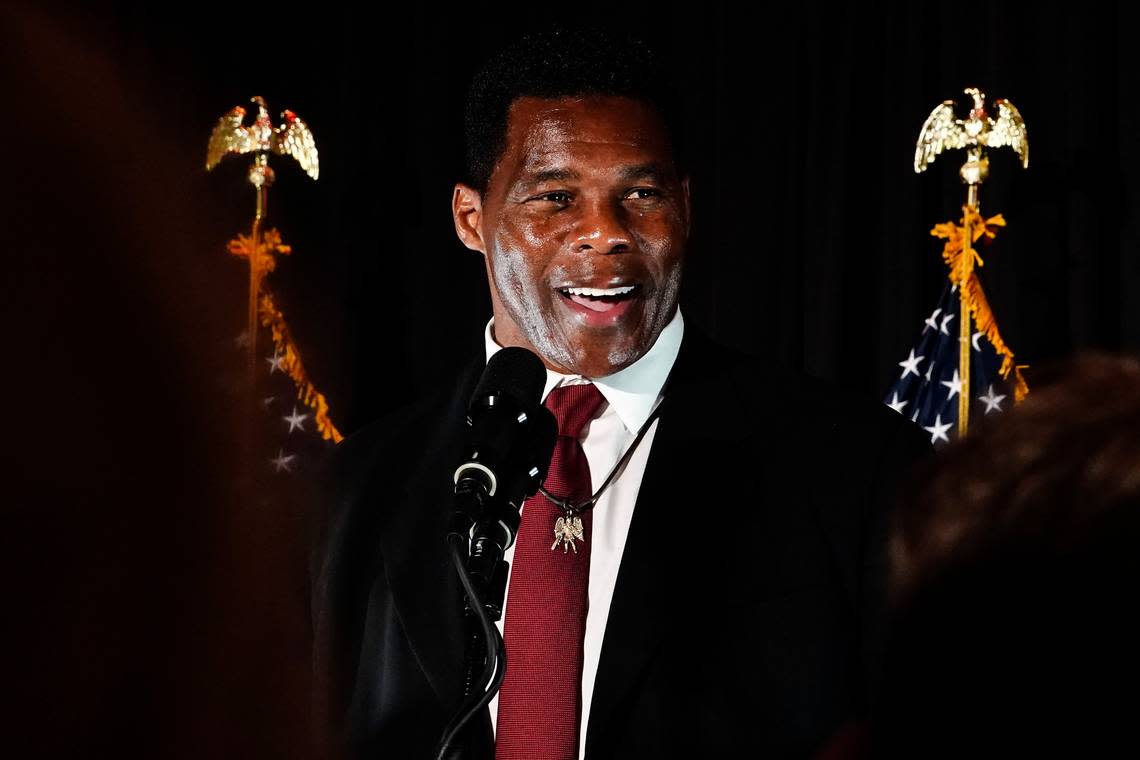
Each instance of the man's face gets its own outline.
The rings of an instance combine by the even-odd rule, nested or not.
[[[647,352],[675,313],[689,223],[688,183],[677,176],[667,132],[657,112],[648,104],[622,97],[592,96],[560,99],[518,98],[510,108],[505,147],[482,197],[464,185],[457,185],[452,209],[460,239],[485,255],[495,320],[495,338],[502,346],[519,345],[535,351],[556,371],[600,378],[631,364]]]

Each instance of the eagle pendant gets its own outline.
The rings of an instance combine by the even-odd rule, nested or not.
[[[570,548],[575,554],[579,553],[574,540],[584,541],[584,532],[581,518],[568,512],[565,516],[559,517],[556,521],[554,527],[555,540],[551,547],[552,552],[561,544],[565,555]]]

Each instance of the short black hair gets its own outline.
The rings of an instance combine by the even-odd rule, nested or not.
[[[512,102],[521,97],[556,98],[595,95],[628,97],[652,105],[662,118],[668,133],[677,170],[684,175],[682,152],[682,108],[670,76],[647,42],[633,34],[586,27],[573,28],[557,27],[529,34],[491,58],[475,76],[468,91],[464,121],[466,150],[465,183],[485,195],[492,171],[505,148],[509,112]]]

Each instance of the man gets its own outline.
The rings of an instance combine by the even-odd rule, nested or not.
[[[501,346],[521,346],[536,352],[547,366],[546,403],[559,419],[561,434],[544,494],[527,499],[512,562],[503,624],[509,660],[503,691],[468,739],[471,757],[523,758],[712,757],[742,752],[806,757],[847,719],[867,710],[880,655],[884,517],[895,477],[929,446],[920,432],[879,403],[845,398],[829,387],[717,346],[684,323],[677,301],[690,215],[689,183],[679,156],[672,98],[648,51],[635,41],[598,34],[553,33],[529,38],[494,59],[475,79],[467,105],[468,176],[453,193],[453,218],[460,240],[485,258],[493,310],[484,352],[465,375],[435,396],[367,428],[338,447],[328,472],[326,529],[314,561],[314,613],[322,662],[331,671],[332,723],[353,756],[427,757],[463,694],[462,599],[442,542],[466,405],[487,357]],[[559,517],[582,519],[581,537],[551,532]],[[591,508],[588,501],[617,466],[617,474]]]

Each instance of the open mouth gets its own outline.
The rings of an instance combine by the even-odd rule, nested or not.
[[[639,295],[641,290],[641,285],[635,284],[608,288],[580,287],[569,287],[557,289],[559,293],[567,300],[587,310],[600,313],[606,313],[618,308]]]

